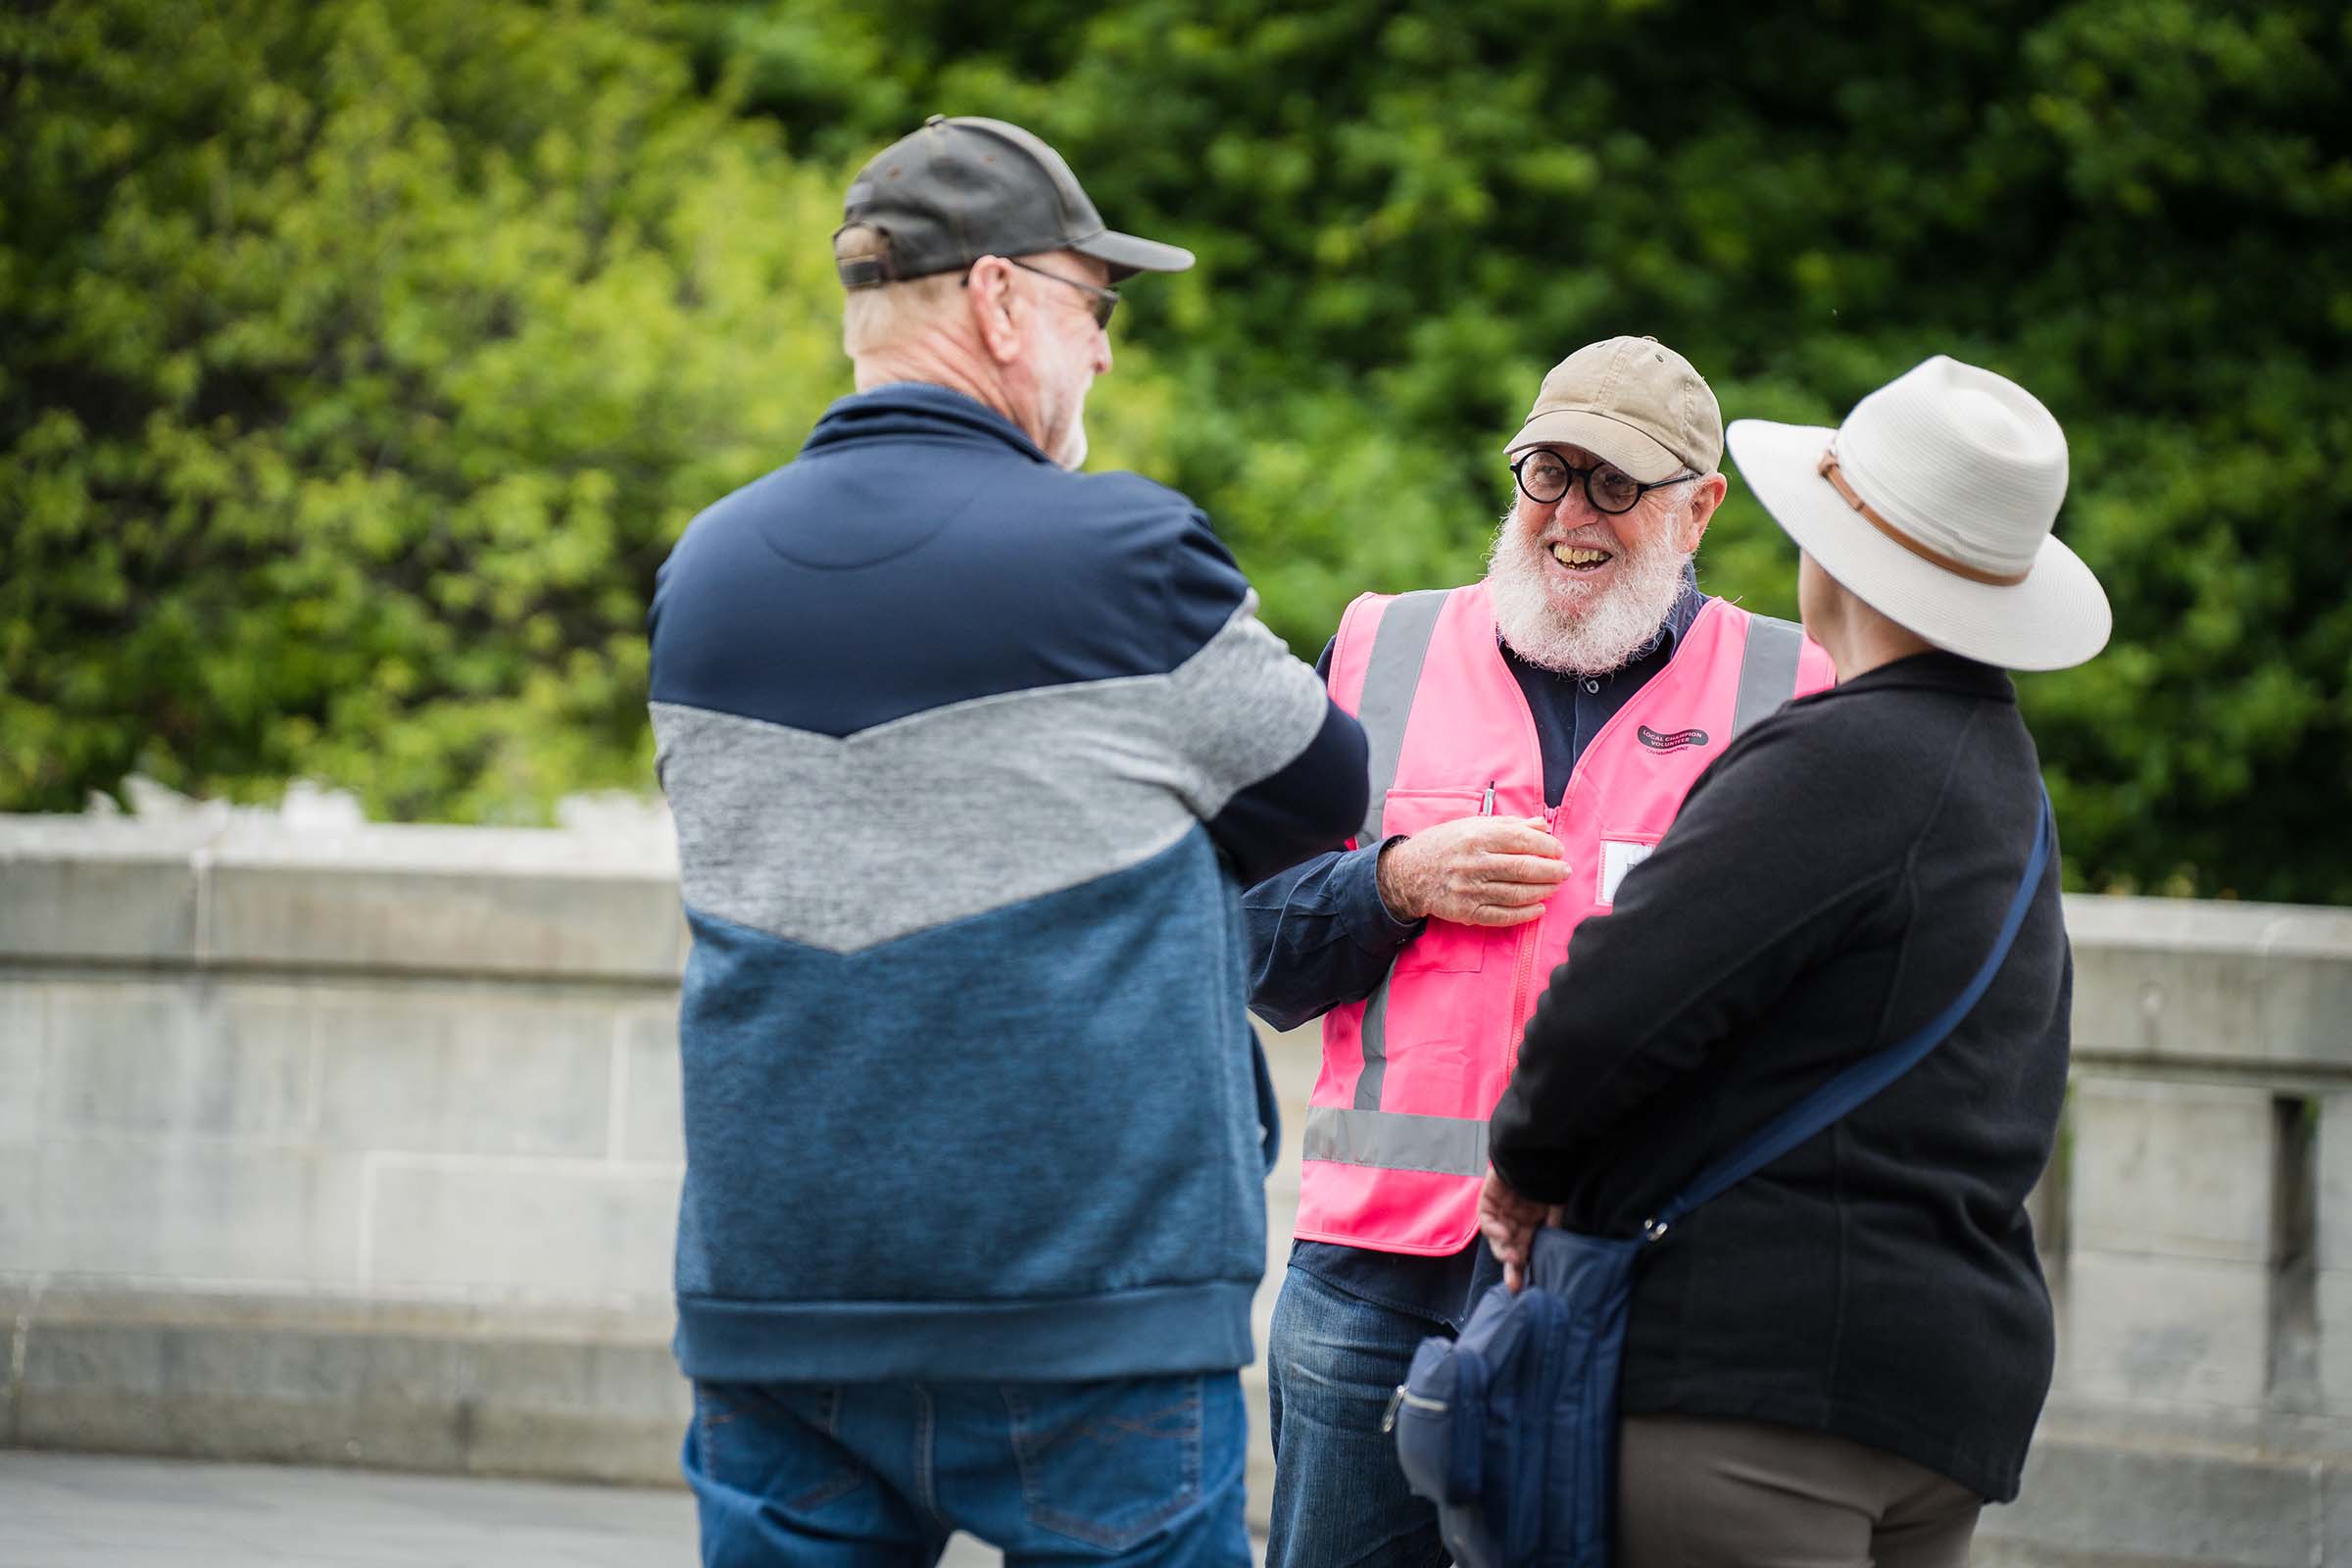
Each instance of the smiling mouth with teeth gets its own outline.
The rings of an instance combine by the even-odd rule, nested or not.
[[[1598,549],[1555,543],[1551,548],[1552,557],[1561,564],[1575,570],[1591,570],[1612,560],[1611,553]]]

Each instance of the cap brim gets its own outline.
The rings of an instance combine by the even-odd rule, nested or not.
[[[1746,419],[1733,422],[1726,434],[1730,452],[1743,479],[1782,529],[1832,577],[1879,612],[1939,648],[1990,664],[2024,671],[2054,670],[2082,663],[2097,654],[2110,637],[2113,616],[2105,593],[2088,566],[2055,536],[2045,538],[2023,582],[2012,586],[1987,585],[1963,578],[1914,554],[1862,518],[1817,469],[1836,430]]]
[[[1179,272],[1195,266],[1195,255],[1187,249],[1110,230],[1104,230],[1085,240],[1070,242],[1066,249],[1103,262],[1110,268],[1112,283],[1137,272]]]
[[[1512,457],[1531,447],[1555,444],[1579,448],[1612,465],[1639,482],[1655,483],[1672,477],[1687,467],[1682,459],[1647,434],[1611,416],[1584,410],[1558,410],[1534,415],[1505,448]]]

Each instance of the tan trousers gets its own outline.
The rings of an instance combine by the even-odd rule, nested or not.
[[[1902,1458],[1833,1436],[1772,1425],[1667,1415],[1629,1416],[1622,1422],[1617,1568],[1962,1568],[1983,1498],[1952,1481]]]

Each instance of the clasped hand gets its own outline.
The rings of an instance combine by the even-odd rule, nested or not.
[[[1541,916],[1544,900],[1571,874],[1561,843],[1546,830],[1542,818],[1471,816],[1436,825],[1389,845],[1381,853],[1377,868],[1378,890],[1389,910],[1400,920],[1432,918],[1475,926],[1509,928]]]
[[[1523,1286],[1536,1233],[1546,1223],[1557,1225],[1563,1220],[1560,1205],[1545,1205],[1515,1191],[1495,1172],[1490,1168],[1480,1195],[1478,1207],[1479,1229],[1503,1268],[1506,1288],[1515,1295]]]

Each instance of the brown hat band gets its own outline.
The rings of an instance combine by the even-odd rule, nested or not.
[[[1817,471],[1830,482],[1851,508],[1886,537],[1915,556],[1956,575],[1987,586],[2015,586],[2026,582],[2031,570],[2007,574],[1989,572],[1949,557],[1926,545],[1894,525],[1863,501],[1842,475],[1834,446],[1824,451]]]

